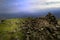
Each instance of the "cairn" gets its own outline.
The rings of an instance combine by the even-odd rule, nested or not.
[[[57,30],[56,25],[58,25],[58,23],[54,15],[53,15],[49,12],[45,17],[33,18],[27,18],[29,19],[25,21],[27,22],[25,22],[23,27],[22,28],[23,32],[25,35],[25,39],[23,40],[59,40],[57,36],[57,32],[58,28]]]

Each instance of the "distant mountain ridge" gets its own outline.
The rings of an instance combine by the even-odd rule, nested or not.
[[[24,17],[22,18],[27,17],[38,17],[43,16],[47,14],[49,13],[47,12],[50,12],[58,18],[60,18],[60,8],[55,8],[53,9],[40,10],[36,10],[36,12],[32,13],[28,12],[24,12],[14,13],[0,13],[0,19],[1,17],[12,18],[19,18]]]
[[[1,17],[4,18],[2,17],[11,18],[19,18],[30,17],[38,17],[46,15],[47,14],[39,14],[41,13],[35,14],[24,14],[20,13],[22,14],[0,14],[0,19]],[[53,15],[54,15],[58,18],[60,18],[60,13],[53,13]]]

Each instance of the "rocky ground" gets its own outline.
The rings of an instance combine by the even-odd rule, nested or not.
[[[55,18],[55,16],[50,13],[49,14],[45,15],[47,16],[34,18],[30,17],[26,18],[14,19],[1,20],[0,23],[0,40],[60,40],[60,21]]]

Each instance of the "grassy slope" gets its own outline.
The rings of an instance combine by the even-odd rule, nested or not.
[[[24,22],[24,19],[8,19],[6,20],[2,23],[0,23],[0,32],[3,31],[11,31],[18,27],[20,24],[18,24]]]
[[[7,33],[13,31],[21,25],[22,25],[22,23],[26,20],[22,18],[23,19],[8,19],[6,20],[2,23],[0,23],[0,33],[1,31],[0,36],[0,40],[11,40],[10,37],[11,39],[11,35],[12,37],[21,36],[19,38],[22,40],[23,34],[20,32],[19,32],[12,34],[14,35],[10,34]],[[6,33],[6,31],[7,31],[7,32]]]

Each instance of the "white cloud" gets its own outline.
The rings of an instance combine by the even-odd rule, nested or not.
[[[45,2],[60,2],[60,0],[48,0]]]
[[[26,9],[25,11],[30,10],[28,11],[38,9],[42,9],[55,8],[60,8],[60,0],[28,0],[26,3],[27,6],[23,8],[27,8]],[[48,4],[47,5],[47,3],[48,3]]]
[[[25,1],[20,1],[20,0],[16,1],[16,2],[13,2],[11,3],[10,2],[5,5],[6,7],[3,8],[6,8],[7,11],[6,12],[20,12],[20,11],[33,11],[37,9],[39,10],[40,9],[40,10],[48,9],[48,8],[60,8],[60,0],[25,0]],[[6,8],[8,6],[8,8]],[[7,9],[8,9],[8,10]]]

